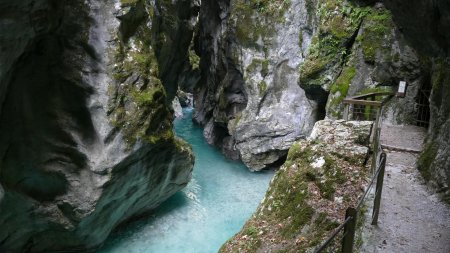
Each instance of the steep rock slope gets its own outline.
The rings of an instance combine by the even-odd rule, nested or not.
[[[394,124],[415,123],[415,112],[414,103],[421,86],[425,81],[422,77],[422,68],[417,54],[406,42],[402,34],[394,25],[390,11],[386,9],[382,3],[364,5],[357,1],[333,1],[321,0],[311,5],[310,13],[315,17],[315,32],[304,63],[300,67],[300,79],[299,84],[306,92],[309,97],[318,94],[330,94],[325,99],[327,117],[334,118],[342,117],[343,108],[342,101],[345,97],[370,92],[395,90],[400,80],[407,81],[409,85],[406,99],[393,99],[384,114],[385,120]]]
[[[178,22],[183,23],[191,19],[192,6],[184,1],[161,2],[158,6],[152,1],[61,1],[41,0],[37,1],[1,1],[0,6],[1,12],[0,59],[2,66],[0,74],[1,113],[0,118],[0,252],[49,252],[61,250],[84,250],[98,246],[119,223],[152,209],[188,183],[194,160],[190,146],[173,136],[172,113],[168,106],[166,90],[176,90],[173,83],[161,83],[155,44],[152,40],[159,31],[153,28],[153,21],[159,18],[158,8],[179,8],[188,14]],[[173,44],[186,51],[189,43]],[[177,26],[188,36],[192,30]]]
[[[307,24],[305,1],[298,0],[288,1],[247,1],[243,0],[223,1],[203,1],[200,13],[200,47],[202,78],[195,96],[196,113],[193,118],[205,127],[205,136],[210,143],[220,146],[225,154],[235,159],[240,158],[251,170],[259,170],[271,165],[287,154],[287,150],[294,141],[308,134],[318,117],[316,101],[307,99],[304,92],[297,84],[299,74],[297,69],[303,58],[303,52],[309,43],[309,35],[305,33],[305,39],[299,42],[299,35]]]

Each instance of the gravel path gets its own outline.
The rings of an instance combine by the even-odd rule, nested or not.
[[[363,228],[363,245],[360,253],[450,253],[450,206],[441,202],[425,184],[416,167],[418,155],[414,153],[387,151],[387,163],[378,226],[372,226],[368,220]],[[412,127],[405,127],[401,128],[388,126],[383,126],[382,143],[402,148],[413,149],[421,149],[424,133],[423,129]],[[370,209],[367,216],[371,215]]]

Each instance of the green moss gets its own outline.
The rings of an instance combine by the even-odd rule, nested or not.
[[[258,84],[259,94],[262,95],[266,92],[267,88],[267,84],[264,80],[262,81]]]
[[[133,98],[134,101],[140,106],[148,106],[153,105],[154,101],[161,101],[160,99],[165,96],[165,91],[160,87],[156,87],[154,88],[148,89],[141,91],[133,90],[129,93]]]
[[[193,70],[195,70],[199,69],[200,62],[200,58],[195,52],[192,48],[190,48],[188,54],[189,52],[189,61],[191,65]]]
[[[302,48],[304,40],[303,36],[303,32],[301,31],[299,31],[298,41],[298,45],[301,49]]]
[[[252,218],[247,222],[242,231],[229,241],[221,248],[220,252],[243,252],[247,253],[263,251],[300,252],[309,252],[323,241],[343,220],[333,220],[337,211],[343,217],[343,209],[334,204],[333,197],[339,188],[339,194],[350,194],[342,197],[347,201],[346,206],[353,205],[357,194],[347,182],[348,178],[352,178],[352,182],[363,180],[361,175],[365,175],[358,168],[357,173],[351,171],[356,164],[349,164],[340,157],[324,148],[325,144],[318,142],[301,141],[294,144],[289,150],[286,162],[273,178],[265,198]],[[321,168],[315,168],[310,164],[320,157],[324,157],[325,163]],[[316,207],[325,205],[336,210],[326,210]],[[323,199],[318,200],[318,188]],[[332,245],[329,252],[337,248]]]
[[[432,169],[432,165],[437,155],[438,149],[438,145],[434,142],[429,142],[425,147],[422,153],[419,158],[418,163],[418,167],[421,174],[425,180],[430,180],[432,176],[431,169]]]
[[[266,43],[275,32],[273,23],[279,23],[284,22],[284,13],[290,5],[290,0],[271,1],[269,0],[236,0],[233,5],[232,16],[231,20],[234,20],[235,33],[236,37],[241,44],[248,47],[253,47],[258,49],[262,49],[257,42],[260,38]]]
[[[248,72],[247,75],[251,75],[256,73],[258,70],[263,78],[264,77],[268,75],[269,71],[269,60],[266,59],[254,58],[250,64],[250,65],[247,66],[246,71]]]
[[[256,236],[258,233],[258,229],[256,228],[257,227],[251,226],[247,228],[246,228],[244,232],[245,235],[254,236]]]
[[[261,66],[261,75],[264,77],[268,75],[269,71],[269,60],[266,59],[262,61]]]
[[[307,83],[311,80],[317,79],[320,75],[325,69],[327,64],[327,60],[326,62],[325,59],[319,57],[315,58],[310,57],[312,58],[307,58],[305,62],[300,66],[300,82],[305,84]]]
[[[333,95],[339,92],[340,96],[339,97],[335,99],[335,103],[340,103],[347,95],[352,80],[356,74],[356,68],[352,66],[344,68],[344,69],[341,74],[337,79],[332,85],[330,91]]]
[[[140,0],[120,0],[121,4],[125,6],[130,5],[132,5],[138,2]]]
[[[316,10],[319,21],[318,33],[312,39],[307,58],[303,64],[299,67],[300,75],[299,83],[301,87],[305,89],[311,86],[321,86],[326,88],[329,83],[328,75],[340,72],[336,69],[344,65],[348,57],[348,51],[347,46],[350,43],[355,32],[357,32],[362,19],[368,14],[368,8],[355,5],[352,2],[342,1],[321,0],[317,2],[318,9]]]
[[[108,92],[110,97],[108,114],[112,125],[120,129],[129,148],[130,148],[139,140],[155,143],[162,140],[169,140],[175,138],[172,131],[171,112],[165,104],[165,99],[166,95],[165,90],[159,78],[159,71],[158,64],[152,44],[152,35],[151,28],[147,26],[147,22],[135,22],[130,16],[127,21],[129,26],[128,30],[134,32],[127,35],[134,39],[125,41],[120,40],[120,35],[117,36],[119,45],[113,54],[115,63],[114,70],[112,74],[114,81],[108,88]],[[134,3],[134,1],[122,1],[122,4],[127,4]],[[148,4],[141,1],[135,1],[143,5]],[[137,5],[130,8],[137,8]]]
[[[384,9],[380,9],[376,10],[372,10],[367,17],[364,23],[363,27],[364,31],[362,35],[357,38],[357,41],[361,42],[361,45],[364,58],[366,62],[373,63],[375,60],[377,52],[383,49],[387,51],[390,46],[390,42],[387,38],[392,29],[393,25],[392,17],[389,11]]]

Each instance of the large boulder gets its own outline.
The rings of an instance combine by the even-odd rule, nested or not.
[[[362,195],[367,184],[369,169],[364,163],[368,154],[368,143],[372,122],[351,122],[324,120],[316,123],[308,140],[301,140],[297,142],[290,148],[287,160],[273,178],[265,197],[252,217],[247,221],[242,230],[223,245],[219,252],[287,252],[291,253],[302,252],[312,252],[317,245],[327,238],[343,220],[345,216],[345,211],[348,206],[355,206]],[[334,252],[339,250],[331,245],[330,250]]]

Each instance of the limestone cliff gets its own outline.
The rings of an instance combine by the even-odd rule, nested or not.
[[[305,1],[296,0],[290,1],[247,1],[243,0],[229,1],[203,1],[200,13],[200,49],[202,77],[195,95],[196,113],[193,118],[205,127],[205,136],[210,143],[220,146],[226,155],[235,159],[240,158],[251,170],[259,170],[271,165],[286,156],[288,148],[293,142],[309,133],[313,124],[320,116],[316,102],[306,98],[305,93],[297,84],[299,76],[298,67],[303,60],[304,52],[309,43],[310,35],[306,32],[303,40],[299,41],[300,34],[309,29]]]
[[[159,33],[178,50],[187,51],[193,28],[188,25],[196,11],[191,1],[146,1],[142,0],[100,1],[96,0],[82,1],[25,0],[21,1],[1,1],[0,13],[0,106],[0,252],[48,252],[64,250],[82,251],[98,246],[119,223],[152,209],[187,184],[190,178],[194,159],[190,147],[174,136],[172,128],[173,113],[169,108],[169,101],[176,86],[167,76],[167,67],[158,56],[171,54],[170,50],[157,43]],[[173,26],[161,25],[162,20],[175,13]],[[187,59],[186,55],[165,60],[175,65]],[[179,42],[175,37],[182,32],[188,42]],[[161,13],[162,8],[174,11]]]

